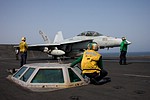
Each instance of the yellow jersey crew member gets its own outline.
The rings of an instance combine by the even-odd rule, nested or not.
[[[20,40],[22,40],[19,45],[19,51],[21,59],[20,63],[20,67],[22,67],[25,63],[26,65],[27,55],[27,51],[28,47],[26,43],[26,38],[25,37],[21,37],[23,38]]]
[[[95,51],[98,51],[98,44],[95,42],[90,43],[88,45],[88,49],[84,51],[83,55],[82,55],[69,66],[72,67],[76,65],[77,63],[81,63],[81,66],[82,74],[90,78],[90,83],[93,84],[97,85],[107,83],[105,82],[110,82],[111,80],[108,76],[107,78],[105,77],[108,73],[107,71],[103,69],[102,57],[101,54],[100,54],[97,52]]]

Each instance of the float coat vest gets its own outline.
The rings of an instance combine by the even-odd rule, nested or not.
[[[100,73],[100,70],[102,70],[98,67],[97,62],[97,60],[98,62],[101,56],[99,53],[93,50],[86,50],[83,55],[83,58],[81,64],[82,73],[84,74],[85,73],[92,73],[97,72],[95,73]]]
[[[26,52],[28,47],[26,43],[26,42],[21,41],[19,46],[20,50],[20,52]]]

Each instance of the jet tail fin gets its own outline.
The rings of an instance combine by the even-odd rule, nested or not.
[[[62,33],[62,31],[60,31],[56,33],[53,43],[58,43],[63,40],[64,40]]]
[[[44,41],[44,42],[48,44],[48,43],[52,43],[51,42],[46,34],[40,30],[39,33],[42,37]]]

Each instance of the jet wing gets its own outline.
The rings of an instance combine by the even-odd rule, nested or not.
[[[38,44],[30,45],[29,43],[28,48],[28,50],[39,51],[43,51],[46,46],[49,50],[51,49],[52,50],[56,47],[60,48],[61,47],[64,45],[74,44],[81,43],[79,44],[84,44],[84,42],[87,43],[88,42],[92,42],[93,39],[88,39],[86,40],[74,40],[62,41],[61,43],[57,43],[45,44]],[[13,47],[19,49],[19,46],[15,46]]]
[[[86,48],[87,50],[87,44],[88,44],[94,40],[92,39],[88,39],[84,40],[71,40],[62,42],[60,48],[61,50],[65,51],[66,55],[69,54],[68,56],[70,56],[70,52],[71,53],[75,52],[77,54],[82,51],[83,52]]]
[[[42,51],[45,47],[49,47],[47,48],[52,49],[58,46],[60,46],[60,44],[53,43],[51,44],[36,44],[32,45],[28,44],[28,50],[38,51]],[[13,47],[19,49],[19,46],[15,46]]]
[[[61,42],[60,44],[63,45],[72,44],[79,43],[83,43],[84,45],[84,42],[92,42],[94,40],[92,39],[86,39],[82,40],[80,39],[76,40],[70,39],[71,40]]]

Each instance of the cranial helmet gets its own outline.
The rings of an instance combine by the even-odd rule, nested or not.
[[[87,46],[90,51],[92,48],[92,43],[89,43]]]
[[[122,37],[122,40],[126,40],[126,38],[124,37]]]
[[[27,39],[24,37],[22,37],[21,40],[24,41]]]
[[[98,44],[95,42],[91,42],[93,43],[89,43],[87,47],[88,47],[89,50],[93,50],[97,51],[98,47]],[[97,45],[97,49],[96,47]]]

